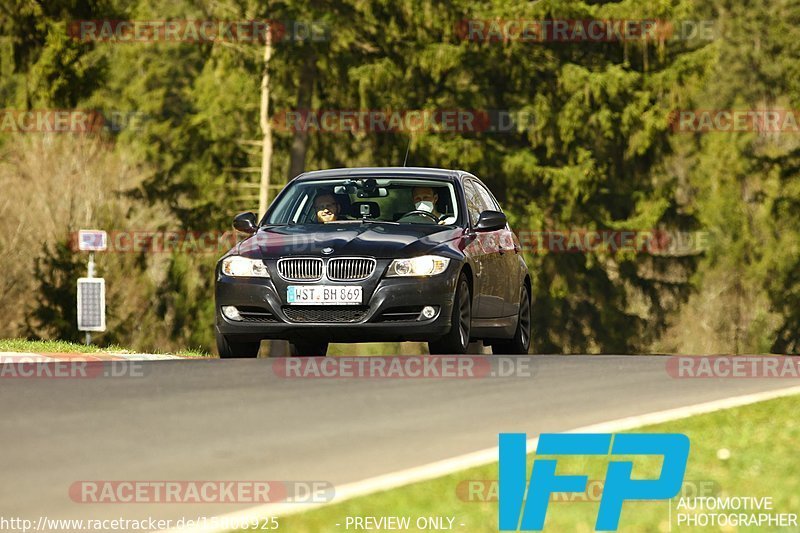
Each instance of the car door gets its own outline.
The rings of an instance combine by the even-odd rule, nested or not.
[[[500,234],[499,230],[489,232],[474,232],[475,239],[470,245],[475,260],[479,267],[475,275],[477,279],[476,287],[478,292],[478,305],[473,315],[477,318],[493,318],[504,316],[504,286],[506,282],[503,278],[505,274],[501,263],[498,245]],[[465,197],[471,230],[474,230],[481,212],[488,210],[495,210],[494,206],[487,202],[487,198],[480,190],[481,185],[477,181],[470,179],[465,179],[464,184]]]
[[[506,227],[491,233],[493,234],[491,239],[487,246],[491,246],[493,266],[497,271],[502,282],[497,288],[498,295],[502,300],[502,310],[498,316],[515,316],[518,311],[520,284],[520,274],[518,254],[520,249],[516,246],[514,236],[507,224]],[[483,201],[483,205],[488,209],[502,212],[499,203],[489,190],[481,182],[476,182],[475,186]]]

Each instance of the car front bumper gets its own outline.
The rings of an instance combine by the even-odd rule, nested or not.
[[[266,261],[272,278],[235,278],[216,273],[215,300],[216,327],[219,333],[238,342],[266,339],[305,340],[311,339],[334,342],[423,341],[436,340],[450,331],[455,287],[462,265],[453,259],[444,273],[430,277],[382,277],[391,261],[378,259],[374,274],[366,280],[358,282],[332,282],[325,279],[310,283],[289,282],[280,278],[273,263]],[[287,304],[286,295],[288,285],[361,285],[363,292],[363,306],[333,305],[300,306]],[[235,306],[245,320],[232,320],[222,313],[223,306]],[[438,312],[430,319],[421,318],[419,311],[425,306],[434,306]]]

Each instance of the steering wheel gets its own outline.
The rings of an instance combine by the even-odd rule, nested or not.
[[[401,217],[401,219],[411,216],[424,216],[428,217],[436,224],[438,224],[439,220],[436,216],[431,213],[427,211],[421,210],[413,210],[408,212]]]

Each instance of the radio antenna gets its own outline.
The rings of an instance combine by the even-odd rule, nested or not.
[[[403,167],[406,167],[407,160],[409,152],[410,147],[411,137],[409,137],[407,148],[405,155],[404,161],[403,163]]]

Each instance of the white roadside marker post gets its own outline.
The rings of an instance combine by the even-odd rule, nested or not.
[[[107,235],[105,231],[99,230],[79,230],[79,250],[89,252],[89,258],[87,266],[87,277],[78,279],[77,286],[77,311],[78,329],[85,332],[85,345],[91,344],[91,331],[106,331],[105,308],[105,278],[95,278],[95,271],[94,252],[106,250],[107,246]]]

